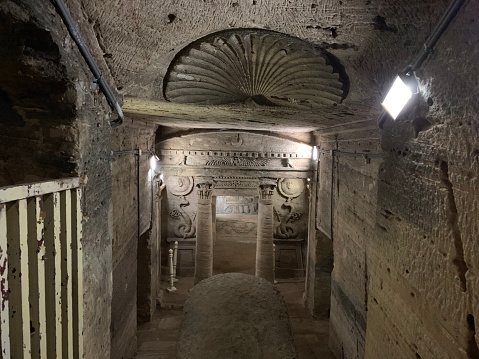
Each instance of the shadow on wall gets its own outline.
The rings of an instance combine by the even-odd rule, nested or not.
[[[64,65],[59,49],[52,37],[52,33],[31,22],[24,22],[0,12],[0,46],[2,53],[0,64],[0,134],[0,186],[51,179],[55,179],[74,176],[77,171],[77,132],[72,126],[75,119],[76,99],[77,93]]]

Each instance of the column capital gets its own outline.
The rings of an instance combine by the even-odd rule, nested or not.
[[[275,188],[278,181],[274,178],[260,178],[259,181],[259,199],[262,200],[271,200]]]
[[[198,189],[197,191],[199,200],[207,200],[211,199],[212,188],[213,184],[213,178],[211,177],[200,177],[197,179],[197,183],[196,185]]]

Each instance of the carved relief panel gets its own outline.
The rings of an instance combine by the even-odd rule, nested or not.
[[[295,179],[287,178],[278,180],[277,190],[273,197],[273,208],[275,220],[274,238],[281,239],[306,239],[307,235],[309,207],[309,203],[308,196],[305,190],[305,181],[302,179]]]
[[[218,196],[216,203],[216,214],[244,214],[257,215],[258,207],[258,202],[257,197],[251,196]]]
[[[194,199],[189,196],[193,191],[194,183],[193,177],[187,176],[170,176],[166,178],[166,187],[170,195],[168,198],[168,205],[170,221],[168,221],[168,237],[181,238],[185,239],[195,237],[196,231],[196,198]]]

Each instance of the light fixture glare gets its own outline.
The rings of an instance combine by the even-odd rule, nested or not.
[[[317,146],[313,146],[312,153],[312,158],[313,160],[317,160],[318,158],[318,150]]]
[[[150,168],[153,172],[156,168],[157,164],[157,159],[155,155],[150,157]]]
[[[382,105],[386,111],[390,114],[393,119],[395,120],[411,98],[413,94],[410,87],[406,84],[400,76],[397,76],[386,97],[382,103]]]

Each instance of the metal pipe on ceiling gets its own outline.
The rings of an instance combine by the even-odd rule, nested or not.
[[[91,54],[82,37],[63,0],[49,0],[55,7],[63,22],[67,28],[72,38],[76,44],[81,54],[95,78],[94,82],[98,84],[101,90],[105,96],[109,105],[118,115],[118,119],[110,122],[111,127],[118,127],[123,123],[124,115],[120,106],[113,92],[103,76],[100,69]]]

